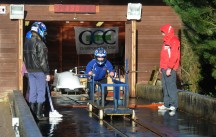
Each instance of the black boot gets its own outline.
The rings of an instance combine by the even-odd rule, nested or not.
[[[32,112],[36,114],[36,103],[30,103],[29,105]]]
[[[43,103],[37,103],[37,115],[36,113],[37,118],[39,121],[48,120],[48,118],[44,117],[43,113],[42,112],[43,107]]]
[[[31,111],[34,117],[36,116],[37,109],[36,106],[37,103],[31,103],[31,101],[29,105],[31,110]]]

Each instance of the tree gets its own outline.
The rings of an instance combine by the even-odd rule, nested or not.
[[[180,16],[184,25],[183,32],[185,37],[187,41],[194,53],[194,54],[198,56],[198,58],[200,65],[200,71],[199,71],[201,78],[200,76],[198,82],[201,92],[199,93],[204,94],[215,94],[216,88],[216,33],[216,0],[180,0],[163,0],[167,3],[165,4],[172,6],[174,9]],[[195,62],[188,62],[191,63],[197,63]],[[198,74],[194,74],[192,75],[196,75]]]

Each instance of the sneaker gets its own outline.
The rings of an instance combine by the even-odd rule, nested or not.
[[[49,117],[62,117],[63,115],[58,112],[55,110],[51,112],[49,112]]]
[[[171,116],[174,116],[175,115],[175,111],[173,111],[169,112],[170,117]]]
[[[169,110],[174,111],[177,109],[173,106],[172,105],[169,109]]]
[[[163,110],[168,110],[170,108],[168,108],[163,105],[162,106],[158,106],[158,109]]]
[[[165,114],[167,110],[165,109],[159,109],[158,112],[159,115],[164,116],[164,114]]]

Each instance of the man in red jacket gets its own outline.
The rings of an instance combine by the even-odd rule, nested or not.
[[[169,24],[164,24],[160,29],[162,33],[163,37],[163,41],[162,48],[160,55],[160,73],[162,73],[162,81],[164,100],[164,105],[157,107],[161,110],[173,110],[175,111],[178,107],[178,98],[176,80],[176,72],[179,66],[180,58],[180,42],[178,38],[174,35],[174,31],[173,27]]]

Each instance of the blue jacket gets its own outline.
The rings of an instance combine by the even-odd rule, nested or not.
[[[114,70],[112,64],[111,65],[110,61],[107,60],[105,63],[106,64],[101,65],[97,64],[96,59],[93,59],[87,64],[85,74],[88,74],[89,70],[90,71],[94,72],[92,73],[95,74],[94,80],[97,81],[104,79],[107,73],[107,69],[109,72],[114,72]]]

